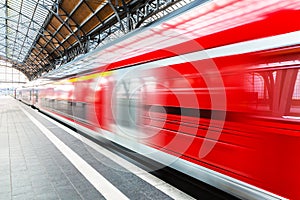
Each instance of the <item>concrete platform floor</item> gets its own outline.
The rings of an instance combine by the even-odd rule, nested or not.
[[[174,199],[191,199],[191,197],[161,180],[134,166],[130,163],[96,144],[82,137],[44,117],[36,111],[16,100],[10,97],[0,97],[0,200],[15,199],[29,200],[36,199],[65,199],[69,200],[82,199]],[[133,173],[131,169],[135,169],[138,173]]]

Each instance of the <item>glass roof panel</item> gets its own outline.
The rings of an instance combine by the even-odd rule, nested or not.
[[[49,10],[55,4],[56,0],[16,0],[12,1],[0,0],[0,55],[5,57],[10,60],[20,63],[24,62],[26,56],[29,52],[33,43],[36,38],[50,11]]]

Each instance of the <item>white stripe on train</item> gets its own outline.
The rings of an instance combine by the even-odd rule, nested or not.
[[[292,32],[284,34],[263,38],[242,42],[214,48],[209,49],[195,52],[181,55],[156,61],[143,64],[134,67],[145,69],[149,69],[159,67],[172,65],[177,64],[202,60],[210,58],[214,58],[226,56],[232,56],[240,54],[248,53],[279,48],[284,47],[292,46],[293,45],[300,44],[300,31],[295,31],[297,32]]]

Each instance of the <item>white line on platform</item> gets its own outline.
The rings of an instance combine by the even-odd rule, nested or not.
[[[43,125],[36,119],[25,110],[19,106],[20,108],[26,115],[42,132],[62,153],[80,172],[106,199],[116,199],[120,200],[125,199],[129,199],[120,191],[101,175],[92,167],[71,149],[60,140],[48,129]]]
[[[150,184],[167,195],[174,199],[183,199],[187,200],[194,199],[189,195],[183,192],[169,184],[151,174],[135,165],[117,155],[110,151],[102,147],[90,140],[72,130],[67,127],[48,117],[44,115],[39,113],[40,115],[51,122],[67,132],[73,136],[80,140],[94,149],[116,163],[120,163],[120,165],[143,180]]]

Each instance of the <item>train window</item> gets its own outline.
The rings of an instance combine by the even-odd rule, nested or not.
[[[246,85],[248,96],[248,103],[252,110],[258,111],[262,114],[266,115],[270,115],[273,117],[282,117],[287,118],[287,116],[300,116],[300,76],[299,69],[289,68],[291,69],[284,69],[268,71],[256,72],[249,73],[246,79]]]
[[[123,81],[118,82],[117,85],[115,93],[116,91],[116,97],[119,98],[128,98],[129,93],[128,90],[128,83],[122,80]]]
[[[289,115],[291,116],[295,116],[299,118],[300,120],[300,70],[298,70],[297,78],[296,79],[293,93],[292,98],[291,107]]]
[[[271,108],[272,104],[270,99],[270,95],[272,95],[272,91],[274,87],[274,81],[276,78],[276,72],[257,72],[248,74],[247,78],[246,79],[246,85],[248,96],[247,94],[248,102],[250,102],[250,106],[256,110],[269,111],[271,111]]]
[[[137,113],[138,101],[140,97],[140,92],[142,84],[142,80],[135,78],[127,78],[129,79],[124,79],[118,83],[116,90],[116,101],[115,114],[118,125],[124,126],[132,128],[136,125],[138,118]]]
[[[80,119],[85,119],[83,120],[87,119],[86,114],[87,108],[87,104],[84,102],[76,102],[72,108],[73,115],[77,118]]]

